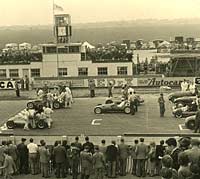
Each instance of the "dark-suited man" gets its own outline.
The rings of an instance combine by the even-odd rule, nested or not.
[[[148,147],[145,143],[144,145],[144,138],[140,138],[140,143],[137,145],[136,149],[137,161],[137,166],[136,175],[140,177],[142,177],[140,176],[144,177],[146,176],[145,165],[147,157],[148,151]]]
[[[198,110],[197,114],[196,112],[195,123],[195,132],[194,130],[195,133],[200,132],[200,110]]]
[[[121,177],[122,176],[125,176],[126,175],[126,171],[127,159],[129,155],[129,149],[128,145],[125,144],[124,139],[121,139],[121,143],[118,145],[119,155],[120,172]]]
[[[85,140],[86,141],[83,145],[83,150],[85,147],[86,146],[90,147],[89,148],[89,153],[90,151],[93,155],[94,151],[94,144],[93,143],[89,141],[89,137],[87,136],[86,135]]]
[[[136,140],[135,139],[134,144],[131,149],[131,156],[133,165],[132,166],[132,174],[135,175],[136,175],[136,169],[137,161],[136,148],[138,144],[138,142],[140,141]]]
[[[106,158],[108,165],[108,177],[111,178],[116,177],[116,162],[118,154],[118,150],[116,146],[115,147],[116,143],[117,142],[113,141],[112,140],[111,145],[107,146],[106,153]]]
[[[59,178],[62,176],[62,178],[63,178],[67,177],[65,175],[65,162],[67,159],[67,153],[65,147],[64,148],[61,144],[61,141],[58,141],[58,145],[54,148],[54,155],[56,166],[56,177]]]
[[[43,177],[47,178],[48,177],[49,177],[48,169],[49,167],[50,153],[46,146],[46,144],[44,140],[42,140],[40,141],[41,147],[39,147],[40,165],[42,176]]]
[[[81,179],[89,179],[91,173],[92,167],[92,154],[89,150],[89,146],[88,148],[87,144],[84,148],[84,149],[80,154],[81,170]]]
[[[28,172],[28,165],[29,167],[28,162],[28,149],[25,143],[26,139],[24,138],[22,138],[21,141],[21,143],[17,145],[18,154],[19,162],[19,173],[22,174],[28,174],[29,170]]]

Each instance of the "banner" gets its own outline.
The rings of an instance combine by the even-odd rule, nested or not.
[[[15,89],[15,81],[0,81],[0,89]]]

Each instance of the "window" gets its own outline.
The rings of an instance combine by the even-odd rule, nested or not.
[[[40,69],[31,69],[31,77],[40,77]]]
[[[107,72],[107,67],[98,67],[98,75],[100,76],[109,74]]]
[[[6,69],[0,69],[0,78],[6,77]]]
[[[80,49],[79,46],[69,46],[69,53],[80,53]]]
[[[88,76],[88,68],[84,67],[85,68],[78,68],[78,75],[81,76]]]
[[[54,46],[50,46],[48,47],[43,47],[43,53],[56,53],[57,51],[56,47]]]
[[[58,68],[58,75],[62,77],[63,76],[67,76],[68,75],[67,70],[67,68]]]
[[[10,78],[19,77],[19,74],[18,69],[11,69],[9,70]]]
[[[127,75],[127,67],[117,67],[117,74],[120,75]]]

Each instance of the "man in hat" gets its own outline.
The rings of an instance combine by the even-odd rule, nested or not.
[[[28,174],[28,149],[25,143],[26,142],[26,138],[22,138],[21,141],[21,143],[17,145],[18,156],[19,160],[19,173],[22,174]]]
[[[163,95],[163,93],[161,93],[159,98],[158,99],[159,106],[160,110],[160,117],[164,117],[165,109],[165,101]]]

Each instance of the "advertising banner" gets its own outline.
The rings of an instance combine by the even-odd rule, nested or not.
[[[15,81],[11,81],[7,80],[9,81],[0,81],[0,89],[15,89]]]

